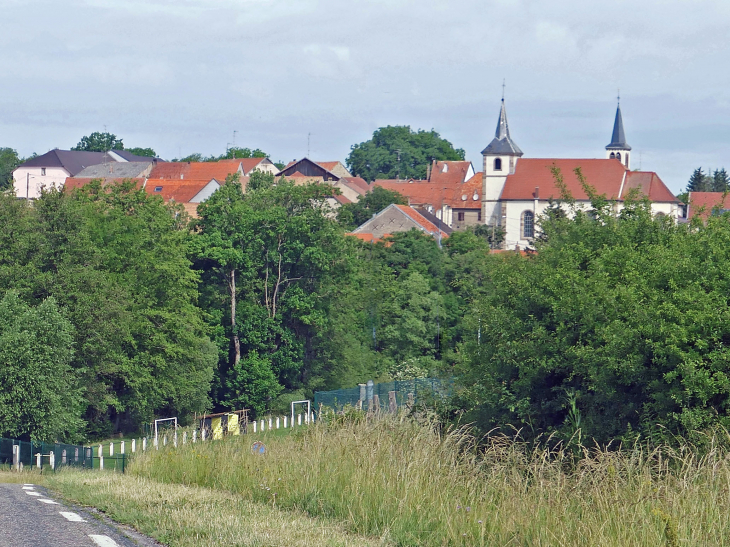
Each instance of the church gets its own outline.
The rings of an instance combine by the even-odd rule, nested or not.
[[[555,180],[556,167],[563,179],[563,186],[575,201],[577,207],[589,208],[590,200],[575,172],[576,168],[580,169],[586,183],[598,193],[615,202],[616,211],[620,210],[627,196],[636,194],[648,197],[653,214],[670,216],[676,221],[681,214],[681,204],[655,172],[631,170],[631,148],[626,141],[620,104],[617,108],[611,141],[605,148],[605,159],[585,159],[523,158],[523,153],[511,137],[503,97],[495,137],[483,151],[481,218],[485,224],[504,227],[505,233],[504,249],[531,248],[536,234],[536,221],[549,205],[550,201],[560,200],[562,193]]]

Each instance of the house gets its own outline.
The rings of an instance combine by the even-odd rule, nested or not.
[[[325,169],[334,174],[342,178],[352,178],[353,176],[346,167],[346,166],[339,161],[329,161],[325,162],[319,161],[316,163]]]
[[[17,197],[27,199],[38,199],[43,188],[62,188],[67,178],[76,176],[90,166],[102,166],[112,164],[120,164],[129,162],[140,163],[155,163],[155,159],[134,155],[122,150],[115,150],[107,152],[97,152],[75,151],[54,149],[47,153],[28,160],[16,168],[13,173],[14,189]]]
[[[405,232],[415,229],[433,236],[439,240],[448,237],[453,232],[447,225],[441,225],[441,220],[426,211],[403,205],[391,204],[354,230],[350,235],[357,237],[366,241],[376,241],[398,232]]]
[[[617,108],[611,142],[606,148],[606,159],[541,159],[523,158],[523,153],[510,136],[503,98],[494,140],[482,151],[483,161],[482,216],[484,223],[503,227],[506,233],[504,246],[508,248],[532,246],[536,231],[536,221],[549,205],[551,201],[560,200],[563,196],[555,177],[557,170],[563,179],[564,188],[575,201],[576,207],[586,209],[590,207],[590,199],[575,172],[579,168],[586,182],[600,195],[614,201],[616,210],[620,210],[628,196],[643,197],[650,199],[652,212],[658,215],[667,215],[677,220],[681,214],[681,204],[655,172],[630,171],[631,148],[626,141],[620,105]]]
[[[688,196],[687,202],[686,218],[691,220],[696,217],[706,220],[712,215],[721,214],[730,211],[730,194],[723,192],[690,192]]]
[[[117,162],[107,163],[89,166],[74,176],[74,178],[84,178],[88,179],[107,178],[125,179],[128,178],[147,178],[156,163],[155,161],[139,162]]]
[[[165,203],[173,202],[182,204],[187,212],[194,217],[197,217],[197,206],[208,199],[212,194],[222,186],[222,183],[215,179],[148,179],[143,187],[149,195],[162,197]]]
[[[320,164],[305,157],[300,160],[291,162],[282,170],[277,173],[277,176],[283,176],[288,178],[293,177],[305,179],[309,177],[312,180],[319,180],[322,182],[338,182],[343,176],[336,174]]]
[[[241,168],[241,172],[243,176],[250,176],[252,172],[257,171],[275,174],[279,172],[279,168],[268,158],[237,158],[235,159],[229,159],[219,160],[218,164],[225,162],[236,164],[240,164]]]
[[[481,173],[475,173],[472,163],[468,161],[440,161],[434,160],[428,168],[426,180],[409,179],[405,180],[375,180],[373,185],[397,192],[407,198],[411,206],[433,213],[452,229],[463,229],[481,221],[481,206],[482,180]]]

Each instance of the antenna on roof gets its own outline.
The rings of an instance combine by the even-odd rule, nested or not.
[[[506,79],[503,79],[502,90],[502,101],[504,101],[505,95]]]

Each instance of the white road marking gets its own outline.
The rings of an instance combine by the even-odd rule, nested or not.
[[[38,501],[41,502],[48,504],[58,504],[58,503],[50,499],[38,498]]]
[[[74,522],[86,522],[86,520],[76,513],[72,512],[65,512],[61,511],[60,514],[69,521]]]
[[[30,484],[26,484],[28,483],[22,485],[25,486],[34,486],[36,485]]]
[[[25,490],[34,490],[35,487],[33,486],[23,486],[22,489]]]
[[[32,491],[26,491],[25,490],[26,494],[33,496],[40,496],[42,495],[38,492]]]
[[[119,547],[117,543],[112,539],[107,536],[103,535],[88,535],[99,547]]]

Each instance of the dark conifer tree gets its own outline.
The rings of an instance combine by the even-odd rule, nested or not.
[[[715,170],[713,173],[712,189],[716,192],[724,192],[730,190],[730,177],[724,167],[723,169]]]

